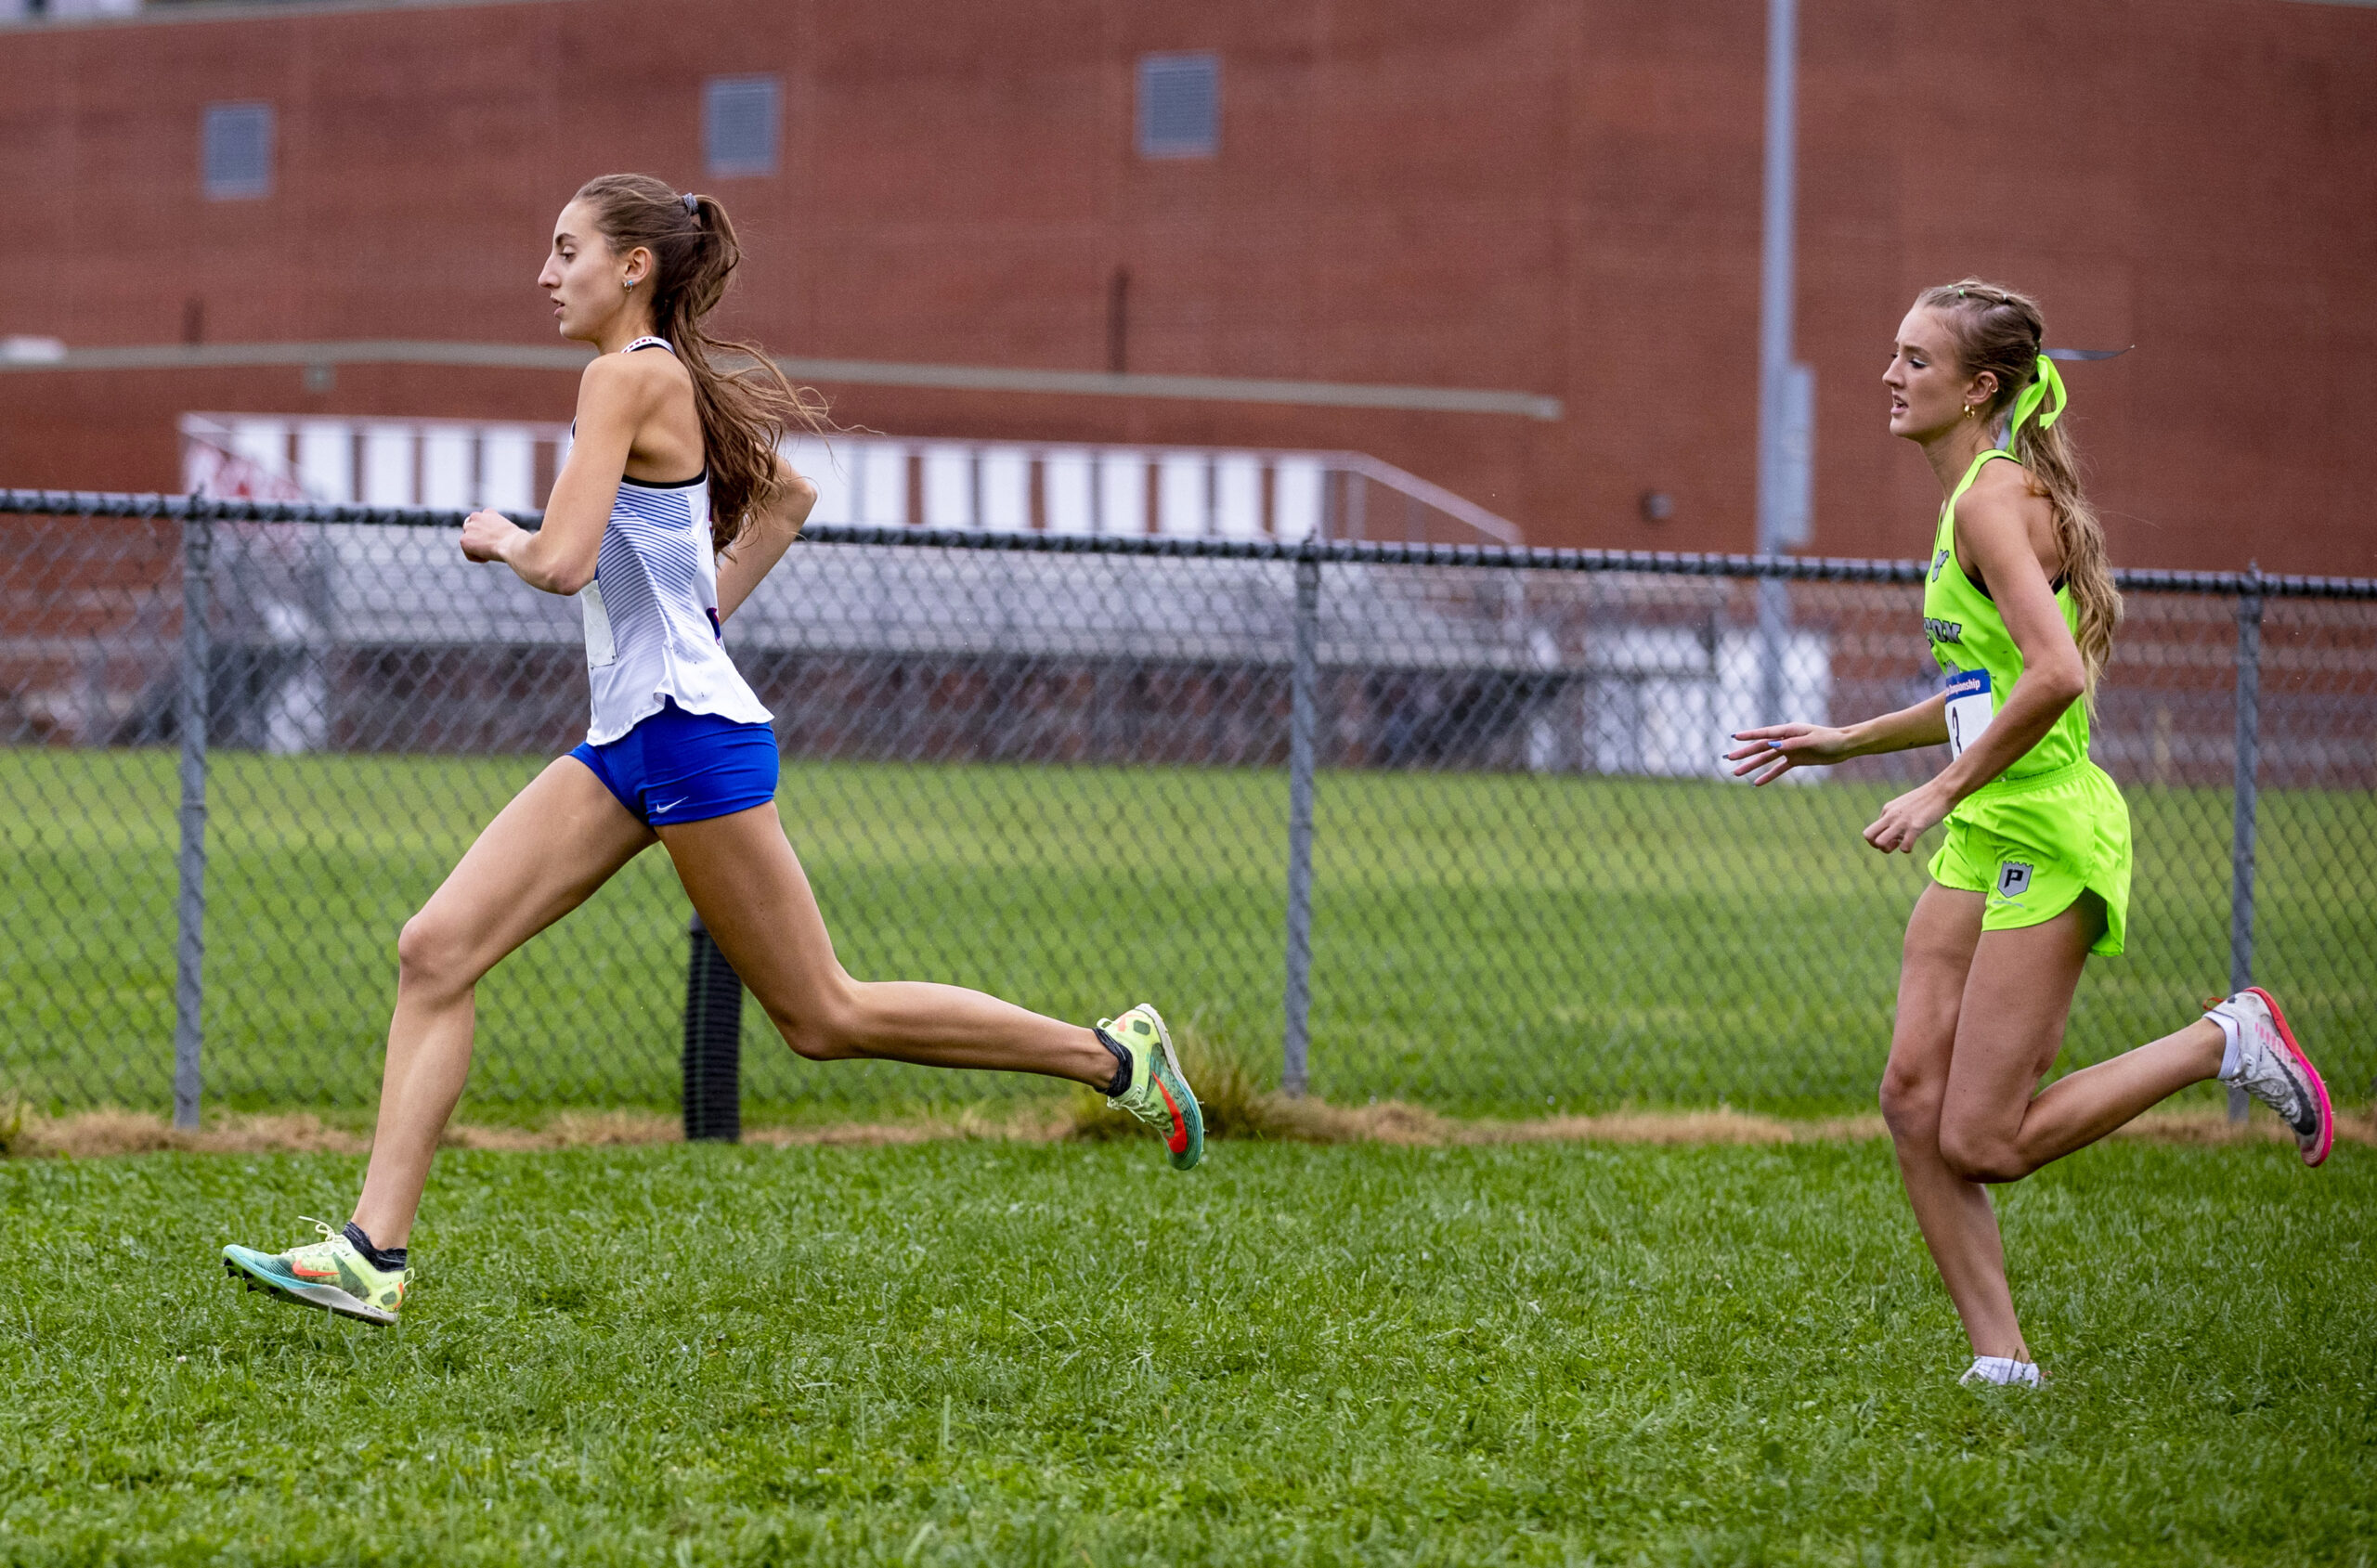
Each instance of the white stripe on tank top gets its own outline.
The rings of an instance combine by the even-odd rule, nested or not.
[[[617,740],[672,698],[681,709],[763,724],[773,719],[725,652],[718,610],[716,563],[709,530],[710,511],[706,471],[699,478],[677,484],[651,484],[623,477],[600,545],[595,580],[580,591],[592,703],[588,743],[604,745]],[[623,353],[653,345],[674,351],[662,338],[644,337],[628,344]]]

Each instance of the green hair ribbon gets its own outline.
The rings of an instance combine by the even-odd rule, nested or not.
[[[2013,452],[2020,431],[2035,416],[2041,429],[2052,428],[2067,403],[2066,389],[2054,361],[2043,353],[2037,359],[2037,371],[2033,381],[2019,394],[2007,423],[2006,432],[1999,444],[2002,449]]]
[[[2068,393],[2056,365],[2057,360],[2093,361],[2114,358],[2129,350],[2085,350],[2056,348],[2043,351],[2037,358],[2037,372],[2033,380],[2019,394],[2007,421],[2005,434],[1998,447],[2012,452],[2020,431],[2035,416],[2039,429],[2052,428],[2068,404]]]

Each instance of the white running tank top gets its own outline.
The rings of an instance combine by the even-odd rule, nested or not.
[[[590,745],[615,743],[672,698],[681,709],[762,724],[773,720],[723,648],[706,472],[693,480],[663,485],[623,477],[601,540],[595,578],[580,591],[591,698]],[[644,336],[621,352],[654,346],[674,350],[661,338]]]

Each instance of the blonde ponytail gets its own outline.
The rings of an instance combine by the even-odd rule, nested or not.
[[[2109,662],[2124,612],[2123,599],[2113,581],[2101,525],[2078,479],[2078,455],[2065,428],[2059,423],[2044,429],[2025,427],[2016,437],[2014,454],[2030,474],[2033,491],[2050,500],[2064,578],[2078,611],[2075,638],[2085,667],[2092,705],[2097,681]]]

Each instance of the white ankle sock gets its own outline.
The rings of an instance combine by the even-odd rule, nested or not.
[[[2204,1016],[2222,1030],[2225,1043],[2224,1052],[2218,1076],[2223,1081],[2233,1079],[2241,1068],[2241,1024],[2236,1018],[2222,1011],[2210,1011]]]
[[[1968,1369],[1959,1380],[1960,1383],[1981,1382],[1999,1386],[2017,1385],[2036,1387],[2040,1382],[2040,1373],[2035,1364],[2007,1357],[1977,1356]]]

